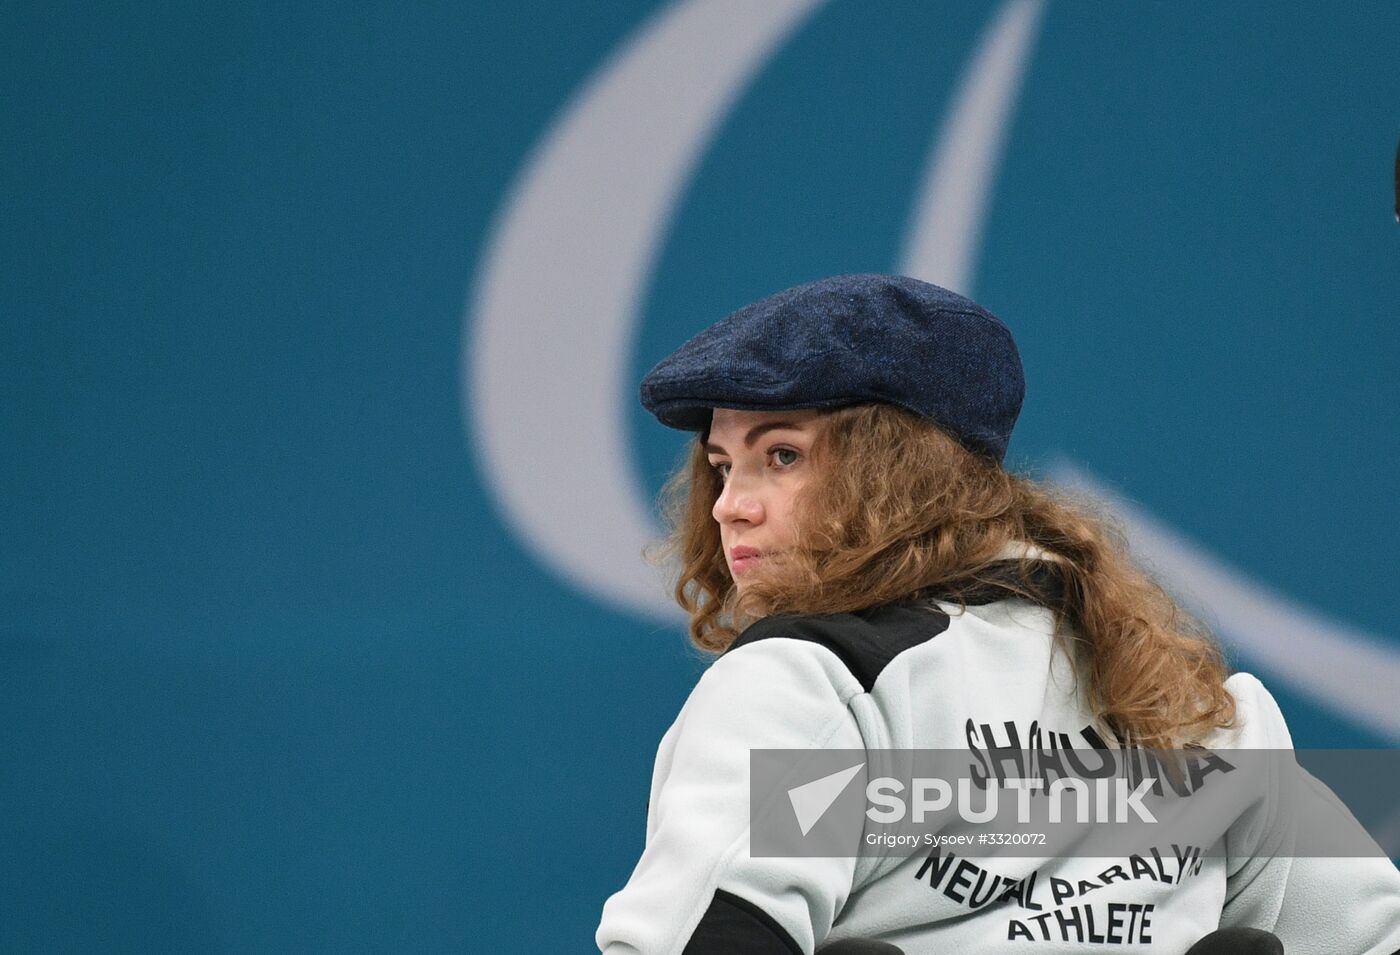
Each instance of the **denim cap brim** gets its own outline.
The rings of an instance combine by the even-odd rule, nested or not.
[[[886,402],[934,421],[968,449],[1001,463],[1024,398],[1024,377],[1018,351],[1007,327],[979,304],[946,289],[905,276],[868,273],[830,277],[778,292],[744,307],[700,332],[656,365],[641,382],[641,402],[664,426],[701,433],[708,428],[714,407],[761,411],[827,409],[867,402]]]

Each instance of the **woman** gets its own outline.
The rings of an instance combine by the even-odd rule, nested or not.
[[[1256,678],[1229,672],[1209,635],[1126,557],[1122,537],[1075,501],[1001,467],[1025,389],[1018,352],[1006,327],[977,304],[944,289],[901,276],[851,274],[810,283],[757,301],[699,334],[654,368],[642,384],[642,403],[666,425],[699,433],[687,462],[669,485],[670,548],[682,568],[675,590],[696,646],[718,654],[660,744],[649,805],[646,848],[627,886],[607,901],[596,940],[604,952],[811,952],[847,938],[884,939],[908,953],[998,951],[1019,940],[1048,953],[1111,943],[1120,951],[1179,953],[1224,925],[1267,930],[1295,951],[1391,953],[1400,947],[1400,876],[1385,858],[1323,860],[1262,855],[1279,825],[1260,804],[1250,804],[1222,826],[1215,850],[1150,866],[1136,855],[1115,867],[1095,858],[961,857],[944,851],[812,857],[754,852],[776,816],[750,817],[751,750],[962,750],[998,759],[1010,753],[1122,747],[1292,747],[1279,708]]]

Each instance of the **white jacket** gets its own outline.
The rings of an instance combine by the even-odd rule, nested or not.
[[[1080,732],[1095,722],[1074,688],[1066,655],[1052,652],[1052,612],[1019,598],[959,608],[953,604],[805,618],[777,617],[755,623],[705,672],[659,745],[649,802],[645,850],[626,885],[606,901],[595,940],[605,955],[677,955],[709,952],[812,953],[823,943],[853,937],[878,938],[911,954],[1022,951],[1046,953],[1108,951],[1178,955],[1217,927],[1250,926],[1278,934],[1288,955],[1390,955],[1400,949],[1400,874],[1386,858],[1327,859],[1254,856],[1262,822],[1242,818],[1224,834],[1224,852],[1183,863],[1168,856],[1152,877],[1104,875],[1113,859],[1001,857],[970,859],[959,883],[926,867],[923,852],[908,858],[754,858],[749,853],[749,750],[754,749],[951,749],[967,747],[966,722],[1068,733],[1077,748],[1090,746]],[[1224,684],[1237,702],[1237,725],[1205,741],[1208,747],[1292,748],[1289,733],[1275,700],[1254,676],[1238,672]],[[973,907],[968,884],[978,878],[1024,881],[1035,870],[1042,890],[1038,898]],[[1091,890],[1055,906],[1043,890],[1054,876]]]

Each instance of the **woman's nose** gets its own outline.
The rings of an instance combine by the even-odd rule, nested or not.
[[[763,518],[763,509],[761,500],[756,488],[751,484],[731,474],[715,504],[711,513],[718,523],[731,523],[742,520],[751,523],[760,523]]]

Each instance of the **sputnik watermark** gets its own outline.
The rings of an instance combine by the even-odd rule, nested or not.
[[[755,750],[750,753],[750,851],[756,856],[860,856],[952,846],[965,853],[1093,857],[1129,854],[1148,846],[1188,845],[1223,854],[1227,835],[1237,848],[1247,838],[1251,852],[1300,856],[1375,857],[1386,853],[1331,792],[1297,764],[1292,750],[1167,751],[1046,746],[1030,751],[987,745],[958,750]],[[1385,792],[1400,789],[1400,759],[1393,750],[1363,755],[1339,754],[1343,775],[1329,777],[1344,785],[1351,778],[1365,784],[1357,803],[1380,786]]]
[[[1132,815],[1145,824],[1159,821],[1142,801],[1159,782],[1155,777],[1146,777],[1131,789],[1129,780],[1121,778],[1092,780],[1095,795],[1091,800],[1089,781],[1075,778],[1057,778],[1047,787],[1041,778],[1001,780],[1001,784],[984,787],[981,808],[976,808],[973,792],[974,781],[967,777],[958,778],[955,783],[939,778],[915,778],[909,788],[898,779],[883,777],[871,781],[866,788],[866,799],[873,804],[865,813],[871,821],[886,824],[903,821],[909,811],[913,822],[924,823],[931,814],[943,813],[952,806],[962,820],[971,823],[985,823],[1000,819],[1000,786],[1016,790],[1016,823],[1033,823],[1031,796],[1034,791],[1048,787],[1048,820],[1057,823],[1063,821],[1063,798],[1067,792],[1073,792],[1076,822],[1128,823]],[[907,788],[911,791],[912,806],[901,796]],[[958,799],[952,800],[955,786]]]
[[[1063,822],[1065,794],[1072,794],[1075,822],[1126,823],[1133,819],[1150,824],[1158,821],[1143,800],[1158,784],[1156,777],[1145,777],[1133,784],[1125,778],[1087,780],[1069,777],[1052,780],[1048,785],[1040,778],[994,780],[992,784],[966,776],[953,780],[935,777],[916,777],[907,784],[898,778],[883,776],[869,780],[864,788],[867,807],[864,814],[871,822],[886,825],[907,820],[920,824],[953,808],[959,818],[968,823],[987,823],[1001,818],[1001,787],[1016,791],[1016,823],[1029,824],[1037,821],[1030,796],[1038,790],[1048,789],[1047,819],[1053,823]],[[807,835],[849,784],[866,767],[863,761],[788,790],[788,798],[803,835]],[[874,833],[867,836],[867,844],[892,846],[922,842],[914,836],[876,838]],[[973,789],[981,789],[980,807]]]

